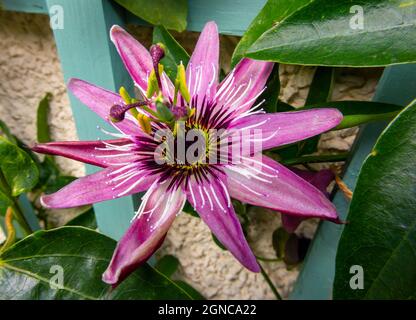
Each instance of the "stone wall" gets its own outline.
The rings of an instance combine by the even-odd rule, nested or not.
[[[53,96],[50,119],[53,139],[58,140],[76,140],[77,137],[60,65],[47,17],[38,15],[29,15],[17,13],[0,12],[0,117],[18,137],[28,144],[35,143],[35,121],[37,104],[46,92],[51,92]],[[212,240],[209,230],[200,220],[183,213],[178,217],[169,233],[163,246],[157,255],[173,254],[181,260],[181,266],[177,277],[186,280],[207,297],[211,299],[272,299],[273,295],[261,275],[251,273],[242,268],[230,254],[221,250]],[[376,69],[349,69],[343,68],[338,70],[333,95],[333,100],[370,100],[382,70]],[[273,257],[271,242],[271,234],[280,224],[280,216],[276,213],[264,210],[256,209],[249,213],[252,221],[249,240],[258,256]],[[303,105],[315,68],[299,66],[282,66],[280,71],[282,84],[281,99],[296,106]],[[289,293],[298,274],[298,269],[288,271],[282,263],[262,263],[284,296]],[[342,131],[325,135],[320,141],[320,151],[348,150],[351,146],[357,129],[348,129]],[[231,53],[238,39],[234,37],[223,36],[221,40],[221,64],[228,72]],[[84,166],[74,161],[59,159],[59,164],[66,173],[80,176],[84,175]],[[132,33],[148,47],[151,41],[151,29],[147,28],[131,27]],[[190,53],[199,34],[194,33],[178,35],[179,40]],[[316,226],[316,221],[302,223],[299,232],[311,238]],[[66,220],[64,215],[60,221]]]

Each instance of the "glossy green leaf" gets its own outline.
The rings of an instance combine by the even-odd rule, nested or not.
[[[332,92],[334,80],[334,68],[328,67],[318,67],[315,72],[312,83],[311,83],[308,95],[306,100],[305,105],[312,105],[320,103],[329,101],[332,95]]]
[[[188,299],[191,297],[170,280],[146,264],[138,269],[116,288],[112,290],[110,286],[101,281],[101,277],[110,261],[116,242],[109,238],[92,230],[80,227],[64,227],[48,231],[40,231],[22,240],[3,253],[0,257],[0,300],[15,299],[90,299],[94,300],[101,299]],[[62,274],[62,284],[57,280]]]
[[[6,212],[7,208],[13,204],[13,200],[5,193],[0,190],[0,216],[4,216]]]
[[[371,153],[365,161],[360,172],[347,219],[349,223],[345,226],[338,248],[336,260],[336,271],[333,294],[335,299],[416,299],[416,189],[415,185],[416,177],[416,168],[414,160],[416,156],[416,101],[414,101],[383,131]],[[360,286],[359,276],[363,276],[363,287],[357,289],[355,285]]]
[[[196,211],[188,201],[187,200],[183,209],[183,213],[184,212],[194,217],[200,218],[199,214]]]
[[[311,83],[308,95],[305,102],[305,105],[312,105],[321,103],[325,103],[331,99],[334,80],[334,68],[328,67],[318,67],[315,71],[312,83]],[[299,148],[298,155],[310,154],[315,153],[318,149],[318,145],[321,135],[318,135],[303,141],[298,144]]]
[[[337,101],[335,102],[331,102],[321,103],[317,105],[306,106],[297,110],[303,110],[317,108],[337,108],[342,113],[344,117],[342,121],[335,129],[344,129],[371,122],[390,120],[394,118],[404,107],[398,105],[366,101]]]
[[[0,168],[7,182],[10,187],[12,196],[17,196],[32,189],[37,184],[39,177],[39,170],[35,163],[26,152],[3,137],[0,136]]]
[[[4,122],[0,120],[0,136],[2,136],[4,137],[12,143],[15,144],[17,144],[17,140],[15,136],[13,135],[7,126]]]
[[[47,93],[43,99],[40,102],[38,106],[37,113],[37,141],[40,143],[46,143],[51,141],[49,126],[48,119],[48,115],[50,110],[50,106],[49,104],[52,97],[52,93]]]
[[[154,0],[150,1],[144,0],[137,0],[133,1],[129,0],[114,0],[119,4],[135,15],[152,24],[157,25],[162,25],[168,29],[172,29],[180,32],[185,30],[187,25],[188,4],[188,0],[177,0],[173,1],[167,0]]]
[[[164,70],[171,80],[173,81],[176,79],[177,71],[177,66],[182,62],[185,67],[186,67],[190,59],[189,55],[186,51],[173,37],[164,27],[160,26],[156,26],[153,31],[153,43],[161,43],[166,47],[165,57],[160,61],[164,66]]]
[[[246,52],[246,56],[256,59],[292,64],[334,66],[383,66],[416,61],[416,16],[413,2],[405,0],[339,0],[335,1],[321,0],[314,0],[281,23],[275,26],[262,35]]]
[[[266,112],[271,113],[278,112],[277,108],[279,100],[280,87],[279,66],[278,64],[275,64],[272,72],[269,77],[266,85],[266,89],[264,91],[259,97],[254,104],[255,105],[264,101],[262,107]]]
[[[177,270],[179,266],[179,261],[175,256],[171,255],[165,255],[156,262],[155,269],[159,271],[161,273],[170,278]]]
[[[77,216],[71,220],[66,223],[66,226],[80,226],[94,230],[98,228],[97,223],[93,207],[89,206],[88,206],[84,212],[82,212]]]
[[[205,297],[199,292],[197,290],[187,283],[183,281],[177,280],[178,281],[174,281],[174,283],[183,289],[187,294],[191,296],[193,300],[205,300]]]
[[[300,8],[312,1],[313,0],[268,0],[267,2],[260,12],[252,22],[238,44],[232,56],[232,66],[236,65],[243,57],[248,48],[266,31],[282,21]]]

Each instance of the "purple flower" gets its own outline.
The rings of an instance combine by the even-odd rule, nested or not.
[[[154,59],[144,47],[120,27],[114,26],[111,30],[111,38],[132,78],[148,104],[147,108],[137,107],[116,94],[78,79],[71,79],[68,87],[77,98],[118,129],[117,140],[81,142],[58,142],[36,145],[34,151],[64,156],[105,168],[99,172],[79,179],[55,193],[42,198],[43,205],[52,208],[65,208],[89,204],[146,191],[141,205],[129,229],[119,242],[103,279],[106,283],[117,285],[132,271],[147,260],[161,245],[170,226],[188,200],[219,240],[245,267],[254,272],[260,272],[259,266],[243,234],[241,226],[232,206],[231,198],[255,205],[302,216],[335,219],[337,215],[334,206],[319,190],[277,162],[261,154],[261,149],[268,149],[302,140],[329,130],[340,123],[342,116],[336,109],[319,109],[307,111],[267,114],[253,105],[263,91],[272,67],[272,63],[243,59],[229,75],[219,85],[219,37],[216,24],[210,21],[204,28],[186,70],[181,73],[179,65],[177,82],[173,84]],[[179,138],[176,119],[178,112],[184,119],[185,131],[197,128],[208,140],[206,158],[212,155],[211,148],[214,143],[210,130],[215,129],[243,133],[250,129],[261,131],[260,148],[255,155],[248,151],[230,162],[231,154],[219,155],[227,162],[211,163],[199,158],[195,161],[179,161],[176,153],[162,153],[162,157],[172,157],[170,162],[159,163],[155,154],[162,142],[156,138],[160,129],[172,129],[175,143]],[[112,122],[109,116],[112,106],[117,106],[117,120],[122,119],[119,106],[125,106],[126,113],[123,121]],[[137,113],[145,118],[148,130],[141,130],[145,125],[139,126]],[[191,146],[187,141],[185,148],[188,152]],[[242,139],[250,138],[243,134]],[[230,150],[227,143],[225,150]]]

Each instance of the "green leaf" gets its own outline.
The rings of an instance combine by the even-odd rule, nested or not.
[[[50,109],[50,107],[49,103],[52,97],[52,93],[46,93],[45,97],[41,100],[38,106],[37,113],[37,141],[40,143],[46,143],[51,141],[49,126],[48,120],[48,116]]]
[[[4,137],[12,143],[15,144],[19,143],[18,142],[16,138],[11,132],[10,130],[4,122],[0,120],[0,136],[2,136]]]
[[[7,208],[13,205],[13,200],[6,194],[0,190],[0,216],[4,216],[6,212]]]
[[[262,34],[275,25],[277,25],[300,8],[313,0],[269,0],[265,5],[260,12],[252,22],[238,44],[232,56],[232,66],[235,66],[243,57],[247,50]]]
[[[172,29],[181,32],[185,30],[187,25],[188,4],[188,0],[177,0],[173,1],[165,0],[154,0],[150,1],[144,0],[137,0],[133,1],[129,0],[115,0],[116,2],[135,15],[154,25],[162,25],[168,29]]]
[[[161,273],[170,278],[172,277],[172,276],[177,270],[179,266],[179,261],[175,256],[171,255],[165,255],[156,262],[155,269],[159,271]]]
[[[334,80],[334,68],[328,67],[318,67],[315,72],[309,91],[305,104],[306,105],[312,105],[320,103],[329,101],[331,97],[332,93],[333,86]]]
[[[416,17],[414,13],[413,4],[405,0],[340,0],[336,1],[320,0],[314,0],[281,23],[268,30],[246,51],[246,56],[256,59],[292,64],[332,66],[382,66],[416,61],[416,29]],[[359,24],[361,16],[363,24]]]
[[[96,219],[93,207],[92,206],[88,206],[84,212],[82,212],[77,216],[68,222],[67,221],[66,226],[80,226],[91,229],[95,230],[98,226],[97,225]]]
[[[109,238],[92,230],[80,227],[63,227],[54,230],[37,232],[12,246],[0,256],[0,300],[12,299],[70,299],[190,299],[190,296],[170,280],[146,264],[138,269],[113,290],[100,279],[110,261],[116,242]],[[63,279],[62,286],[58,289],[51,287],[49,283],[58,284],[57,279],[60,274],[63,270]]]
[[[177,280],[179,281],[174,281],[174,283],[184,290],[187,294],[191,296],[193,300],[205,300],[205,297],[195,289],[187,283],[183,281]]]
[[[32,189],[36,185],[39,178],[39,171],[35,163],[26,152],[21,149],[4,138],[0,136],[0,168],[7,182],[11,189],[12,196],[17,196]]]
[[[153,31],[153,44],[161,43],[166,47],[165,57],[160,61],[164,66],[164,70],[171,80],[173,81],[176,79],[177,71],[177,66],[182,62],[185,67],[186,67],[190,59],[189,55],[186,51],[173,37],[164,27],[160,26],[156,26]]]
[[[267,82],[265,91],[261,94],[254,104],[256,105],[264,100],[262,107],[266,112],[271,113],[277,112],[277,108],[279,100],[280,86],[279,69],[279,65],[275,64]]]
[[[273,232],[272,237],[272,242],[273,248],[275,251],[277,257],[281,259],[285,257],[285,247],[290,235],[284,228],[280,227]]]
[[[414,160],[416,156],[416,99],[386,128],[380,136],[373,150],[362,166],[350,206],[348,217],[349,223],[345,226],[338,248],[336,260],[336,272],[334,286],[334,298],[339,299],[416,299],[416,216],[415,212],[416,204],[416,168]],[[359,282],[352,278],[358,271],[350,273],[351,266],[362,266],[364,281],[364,288],[353,290],[350,286],[350,279],[355,285]]]
[[[76,177],[70,176],[59,176],[55,177],[55,176],[49,180],[45,186],[45,192],[46,194],[50,194],[56,192],[77,179]]]
[[[194,217],[200,218],[199,214],[196,211],[188,201],[187,200],[183,209],[183,213],[184,212]]]
[[[218,240],[216,236],[212,233],[212,238],[214,242],[221,250],[226,251],[227,251],[227,248]]]
[[[306,106],[297,110],[304,110],[316,108],[337,108],[342,113],[344,117],[342,121],[335,129],[344,129],[371,122],[390,120],[394,118],[404,107],[398,105],[366,101],[337,101],[335,102],[328,102],[310,106]]]

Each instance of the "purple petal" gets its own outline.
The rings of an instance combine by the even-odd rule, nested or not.
[[[337,109],[329,108],[323,108],[321,109],[265,114],[247,116],[236,121],[232,124],[231,128],[243,130],[243,141],[247,140],[254,132],[256,134],[261,133],[261,149],[264,150],[299,141],[306,139],[327,131],[337,126],[341,121],[343,116]],[[247,135],[247,139],[244,139],[244,135]]]
[[[86,163],[105,168],[111,165],[117,165],[121,163],[130,162],[134,161],[138,157],[133,155],[126,155],[127,152],[112,150],[111,149],[103,150],[106,146],[100,139],[95,141],[76,141],[54,142],[42,144],[37,144],[31,148],[34,152],[45,154],[61,156]],[[105,143],[117,146],[123,146],[131,143],[131,140],[127,139],[119,139],[115,140],[106,140]]]
[[[125,177],[120,175],[128,172],[133,167],[109,167],[98,172],[78,179],[53,194],[42,196],[41,202],[44,207],[51,208],[67,208],[80,206],[117,198],[144,191],[150,186],[157,177],[155,176],[146,176],[146,172],[143,172],[138,169],[134,176],[126,175]]]
[[[237,116],[249,110],[257,99],[265,87],[268,78],[273,69],[273,63],[253,60],[252,59],[244,58],[238,64],[232,72],[223,80],[218,89],[217,98],[217,106],[224,106],[226,111],[234,110],[233,116]]]
[[[241,164],[228,167],[226,171],[228,178],[228,184],[231,197],[235,198],[243,202],[276,210],[281,211],[302,217],[317,217],[325,219],[336,219],[337,215],[335,207],[326,197],[323,193],[288,169],[268,157],[260,155],[257,155],[251,158],[243,158]]]
[[[334,175],[332,171],[327,169],[316,172],[294,168],[290,168],[290,170],[305,180],[310,183],[323,193],[329,199],[329,195],[327,189],[328,185],[334,180]],[[286,231],[293,233],[297,228],[302,221],[306,219],[301,217],[288,214],[282,214],[281,219],[282,217],[282,224]]]
[[[202,219],[208,226],[217,238],[235,257],[238,261],[248,269],[254,272],[260,272],[258,264],[245,238],[239,221],[234,211],[225,183],[216,178],[210,177],[208,181],[197,181],[193,176],[189,182],[187,189],[187,197],[189,201],[199,214]],[[223,179],[226,176],[222,175]]]
[[[174,220],[175,216],[180,213],[185,203],[186,197],[184,193],[179,189],[173,192],[168,192],[164,186],[159,187],[155,184],[149,189],[144,198],[140,213],[133,221],[131,225],[118,244],[116,248],[111,261],[107,269],[103,275],[103,281],[114,286],[118,285],[121,281],[142,264],[159,248],[162,243],[169,228]]]
[[[188,87],[192,97],[198,95],[198,102],[200,105],[205,95],[212,100],[214,97],[218,83],[219,46],[219,37],[216,22],[208,22],[203,29],[187,67],[186,74]]]
[[[79,79],[71,79],[68,84],[69,90],[84,104],[106,121],[116,127],[122,132],[128,135],[141,135],[143,134],[138,124],[135,122],[133,117],[128,114],[126,115],[126,119],[114,125],[109,119],[110,108],[116,104],[123,104],[123,101],[119,95]]]
[[[147,80],[149,75],[153,68],[151,56],[147,49],[121,27],[115,24],[110,31],[110,38],[115,45],[119,54],[129,73],[137,86],[141,89],[142,93],[147,91]]]
[[[141,92],[144,97],[148,86],[148,77],[153,69],[153,65],[151,56],[147,49],[138,41],[122,28],[115,24],[110,31],[110,38],[115,45],[120,56],[124,64],[130,75]],[[165,97],[173,97],[174,87],[171,81],[164,72],[161,76],[162,84],[162,90]]]

